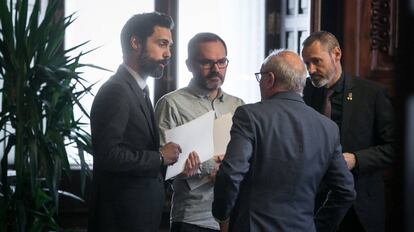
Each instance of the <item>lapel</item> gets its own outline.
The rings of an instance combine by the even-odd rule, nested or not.
[[[154,128],[156,128],[153,112],[153,109],[148,107],[145,99],[143,90],[141,89],[136,81],[128,71],[121,65],[118,69],[117,73],[120,73],[121,78],[127,83],[138,100],[139,106],[145,117],[148,125],[149,127],[154,140],[158,146],[159,142],[158,131]]]
[[[341,143],[344,144],[344,139],[348,133],[348,129],[349,130],[352,117],[353,109],[353,105],[354,107],[353,100],[356,98],[354,86],[353,77],[348,76],[344,75],[345,84],[344,88],[343,103],[342,122],[341,129]]]

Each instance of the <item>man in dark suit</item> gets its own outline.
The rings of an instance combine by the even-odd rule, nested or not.
[[[276,51],[268,56],[256,76],[260,84],[262,99],[259,103],[240,106],[234,115],[230,142],[216,178],[212,214],[220,224],[223,231],[229,230],[238,232],[249,231],[334,231],[355,198],[353,178],[344,161],[340,144],[338,127],[331,121],[304,103],[301,96],[306,78],[306,69],[298,54],[288,51]],[[314,215],[314,201],[318,187],[322,180],[333,190],[319,211]]]
[[[166,15],[155,12],[135,15],[128,20],[121,31],[121,42],[124,62],[120,66],[115,74],[100,88],[93,102],[91,113],[91,122],[93,153],[93,179],[90,212],[89,231],[110,232],[131,231],[158,231],[160,223],[164,200],[164,183],[162,174],[165,165],[171,164],[176,161],[181,150],[178,144],[168,143],[159,150],[159,136],[153,110],[146,87],[146,80],[148,76],[161,77],[170,57],[170,47],[172,43],[171,30],[173,26],[172,19]]]
[[[383,170],[392,163],[394,151],[393,146],[394,141],[393,132],[393,108],[384,88],[373,82],[343,74],[340,61],[341,57],[341,49],[335,36],[328,32],[320,31],[312,34],[303,42],[302,56],[310,75],[304,90],[304,102],[333,120],[338,126],[340,130],[341,144],[343,148],[343,155],[349,168],[353,173],[357,195],[356,201],[348,212],[340,226],[339,231],[349,231],[356,232],[361,231],[384,232],[385,199],[384,195]],[[323,184],[317,202],[323,202],[327,190]]]

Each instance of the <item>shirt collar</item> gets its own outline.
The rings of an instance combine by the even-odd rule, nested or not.
[[[200,87],[197,83],[194,77],[190,80],[188,87],[191,92],[198,97],[201,98],[212,100],[214,100],[209,98],[209,91],[206,89]],[[218,90],[218,96],[216,99],[220,100],[220,102],[223,102],[224,95],[222,90],[220,87]]]
[[[133,77],[136,81],[141,89],[143,89],[147,86],[146,82],[140,75],[127,65],[124,63],[122,64]]]

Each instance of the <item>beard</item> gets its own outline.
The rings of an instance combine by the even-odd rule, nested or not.
[[[204,88],[208,90],[212,90],[219,89],[222,85],[224,81],[224,75],[218,72],[210,72],[207,76],[198,78],[200,83]],[[219,78],[219,80],[214,80],[212,79],[217,79],[215,78]]]
[[[169,59],[166,59],[156,60],[149,56],[146,50],[143,50],[142,54],[139,58],[138,62],[140,67],[142,77],[143,76],[150,76],[154,78],[158,79],[162,77],[165,66],[169,63]]]
[[[311,76],[310,75],[311,81],[314,87],[319,88],[320,88],[327,85],[329,82],[329,77],[327,77],[317,74],[313,74]]]

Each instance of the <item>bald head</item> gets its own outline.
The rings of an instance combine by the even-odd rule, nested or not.
[[[275,75],[274,87],[276,92],[285,91],[290,91],[295,92],[301,95],[306,82],[306,68],[303,62],[299,56],[295,52],[287,50],[276,50],[271,53],[264,61],[262,67],[262,71],[271,72]]]

